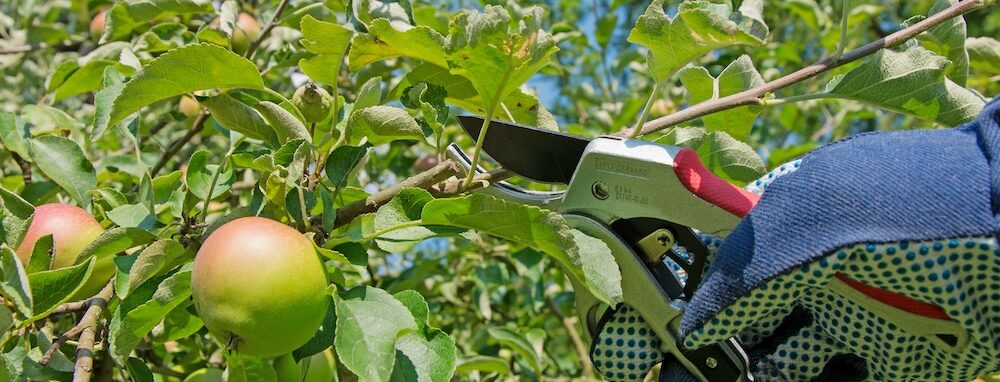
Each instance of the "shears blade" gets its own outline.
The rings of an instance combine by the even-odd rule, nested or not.
[[[569,183],[590,140],[555,131],[491,120],[482,147],[487,154],[502,166],[518,175],[538,182],[567,184]],[[476,116],[459,116],[458,120],[464,129],[474,141],[479,137],[484,118]]]

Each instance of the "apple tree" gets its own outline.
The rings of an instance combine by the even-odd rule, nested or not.
[[[714,173],[741,186],[820,145],[864,131],[952,127],[971,120],[1000,87],[1000,14],[992,0],[840,1],[822,0],[532,1],[280,0],[13,0],[0,3],[0,170],[0,380],[149,381],[421,381],[595,379],[567,276],[575,277],[607,304],[620,303],[622,277],[606,245],[570,228],[559,214],[477,192],[503,179],[537,191],[553,189],[518,178],[481,155],[482,142],[465,136],[454,117],[467,113],[589,137],[612,134],[693,148]],[[467,174],[443,153],[453,143],[490,171]]]

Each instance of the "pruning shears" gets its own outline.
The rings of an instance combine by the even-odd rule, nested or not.
[[[718,178],[704,167],[693,150],[640,140],[604,136],[591,139],[493,120],[485,137],[479,137],[483,119],[475,116],[459,116],[459,122],[471,137],[484,139],[483,150],[498,163],[519,176],[538,182],[569,185],[562,192],[542,192],[527,190],[506,182],[495,182],[481,191],[508,200],[542,207],[562,214],[569,225],[607,244],[622,274],[623,304],[608,306],[591,294],[581,281],[570,277],[575,289],[577,310],[591,346],[591,357],[596,368],[609,380],[642,380],[656,362],[662,362],[661,380],[685,380],[709,382],[752,381],[747,354],[735,338],[701,349],[684,349],[679,342],[679,327],[681,316],[699,283],[706,264],[707,248],[696,232],[722,236],[728,234],[757,201],[758,197]],[[471,169],[471,160],[453,143],[448,149],[448,156],[469,171],[484,172],[482,168]]]

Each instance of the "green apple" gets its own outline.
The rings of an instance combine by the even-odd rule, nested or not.
[[[95,239],[105,231],[94,217],[86,211],[76,206],[67,204],[46,204],[35,207],[33,220],[22,241],[16,249],[16,253],[23,264],[28,264],[36,243],[41,238],[51,234],[54,242],[52,269],[64,268],[76,264],[78,256]],[[113,275],[115,271],[112,255],[97,260],[90,277],[81,288],[72,296],[70,300],[79,300],[88,298],[98,293]]]
[[[324,120],[329,114],[332,107],[333,97],[324,89],[312,83],[308,83],[298,88],[293,95],[292,102],[301,113],[307,123],[318,123]]]
[[[327,281],[324,268],[311,241],[299,232],[276,221],[258,217],[245,217],[226,223],[211,234],[200,248],[194,262],[192,277],[192,288],[195,306],[205,325],[216,339],[242,354],[264,357],[272,357],[291,352],[311,339],[320,326],[328,308]]]
[[[310,357],[310,365],[303,382],[329,382],[334,380],[335,366],[335,360],[332,349],[328,348],[322,352],[316,354]],[[278,358],[274,362],[274,366],[278,377],[277,382],[300,382],[300,366],[296,364],[292,355],[288,354]]]

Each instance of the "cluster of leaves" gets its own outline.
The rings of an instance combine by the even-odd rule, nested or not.
[[[451,117],[462,111],[587,136],[618,131],[679,108],[751,89],[896,26],[917,21],[906,16],[937,13],[953,3],[947,0],[855,5],[836,18],[842,2],[790,1],[765,7],[761,0],[632,3],[555,1],[528,7],[515,3],[461,9],[452,5],[372,0],[247,4],[226,0],[217,8],[208,0],[122,0],[113,4],[83,0],[40,5],[31,2],[0,5],[0,67],[9,85],[0,90],[0,158],[3,162],[0,267],[1,380],[66,380],[73,371],[76,347],[61,336],[76,329],[81,314],[65,308],[99,259],[114,257],[113,292],[96,325],[102,337],[96,379],[177,381],[202,368],[226,369],[228,380],[275,380],[271,361],[231,353],[209,336],[190,301],[191,262],[204,238],[223,223],[245,216],[265,216],[295,227],[313,239],[326,266],[333,303],[317,336],[292,354],[298,361],[333,347],[338,378],[367,381],[400,380],[501,379],[512,373],[531,380],[551,376],[593,377],[575,325],[569,277],[609,305],[621,301],[621,277],[606,245],[572,229],[558,213],[477,194],[459,195],[431,182],[401,188],[384,201],[377,196],[441,161],[444,147],[453,141],[472,148]],[[858,131],[960,124],[974,117],[997,88],[1000,43],[989,36],[1000,28],[995,12],[977,12],[978,25],[956,17],[906,43],[788,88],[789,96],[722,111],[647,138],[696,149],[709,168],[728,180],[743,184],[763,174],[768,167],[835,138]],[[40,241],[26,265],[14,253],[39,204],[68,201],[89,209],[108,230],[84,250],[75,266],[53,270],[46,260],[53,242]],[[290,96],[306,79],[332,90],[333,108],[320,122],[308,122]],[[257,15],[265,25],[259,39],[238,47],[242,11]],[[106,5],[106,26],[99,37],[87,30],[88,21]],[[204,109],[189,116],[176,110],[184,96]],[[441,178],[461,176],[448,167]]]

